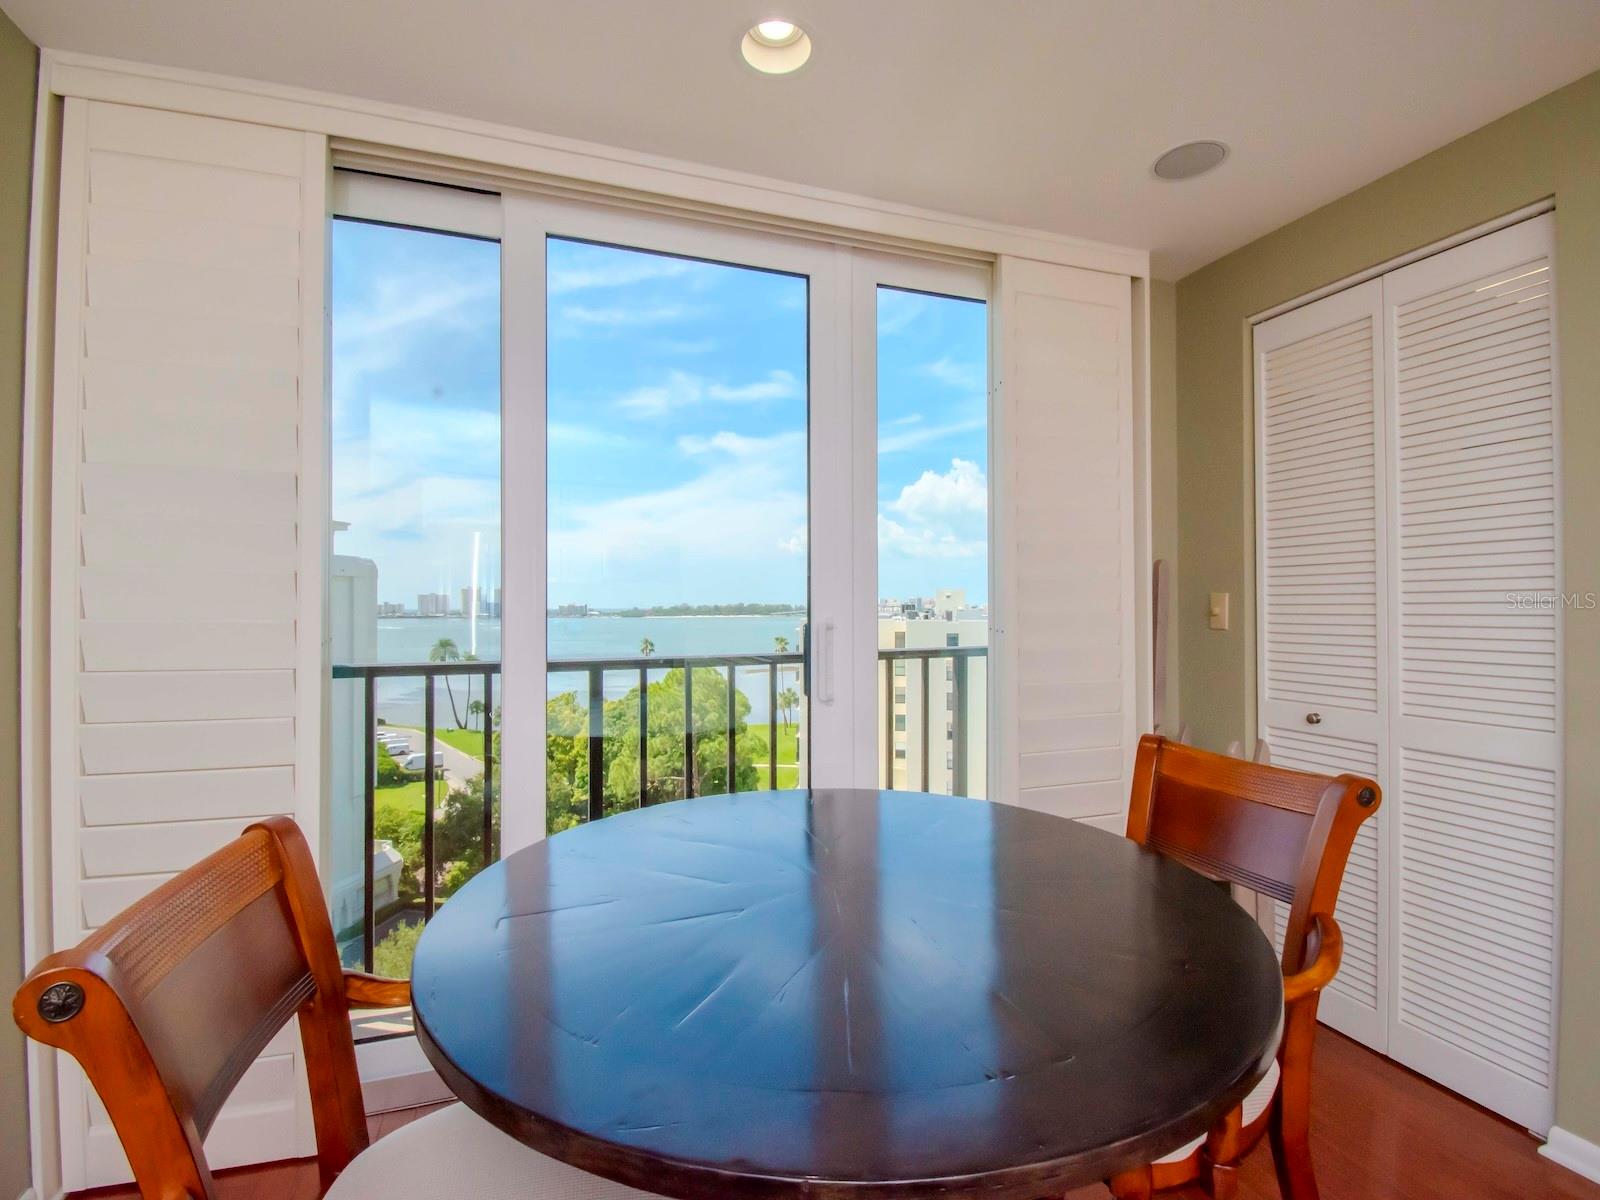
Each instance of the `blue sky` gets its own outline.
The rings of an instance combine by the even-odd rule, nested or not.
[[[806,594],[807,282],[800,278],[552,238],[549,244],[549,601],[606,607],[723,601],[800,602]],[[334,517],[351,523],[335,549],[378,561],[380,599],[413,604],[420,591],[457,591],[468,583],[476,533],[481,585],[499,584],[499,254],[494,243],[339,221],[333,237]],[[880,595],[902,597],[962,586],[975,601],[986,597],[985,312],[979,304],[888,290],[879,293]]]

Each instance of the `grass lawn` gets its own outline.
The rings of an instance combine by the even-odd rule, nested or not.
[[[419,779],[402,785],[376,788],[374,799],[374,812],[381,815],[386,809],[402,813],[422,814],[424,807],[424,783]],[[442,801],[445,789],[440,781],[435,782],[435,800],[436,806]]]
[[[799,786],[798,748],[798,728],[797,724],[781,723],[777,726],[778,734],[777,759],[777,785],[781,788],[791,788]],[[766,788],[769,784],[767,776],[767,762],[762,760],[755,763],[761,787]],[[768,732],[768,726],[758,724],[753,727],[765,737]]]
[[[798,765],[788,765],[780,763],[777,770],[778,788],[794,788],[799,786],[799,770]],[[763,763],[756,766],[759,780],[759,788],[764,790],[768,787],[767,772],[767,765]]]
[[[466,730],[442,727],[436,727],[435,736],[438,741],[480,760],[484,758],[483,741],[483,734],[481,730]],[[384,727],[419,735],[423,732],[420,728],[396,725]]]

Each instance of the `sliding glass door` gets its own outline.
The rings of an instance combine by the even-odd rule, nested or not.
[[[692,796],[796,786],[805,776],[808,617],[808,276],[550,234],[546,239],[548,532],[546,829],[550,833],[635,807]],[[640,230],[641,243],[674,243]]]
[[[988,326],[984,276],[979,272],[894,259],[865,259],[858,267],[858,307],[865,310],[859,323],[876,355],[872,395],[875,399],[877,629],[878,782],[886,787],[981,797],[987,795],[988,647],[989,643]]]
[[[340,173],[341,216],[335,239],[335,450],[339,563],[370,558],[381,574],[358,624],[398,643],[336,650],[336,774],[341,870],[353,877],[348,925],[378,944],[381,871],[397,874],[424,916],[489,857],[590,820],[678,798],[803,786],[884,786],[985,796],[988,788],[988,269],[870,252],[824,242],[516,192],[496,196]],[[376,828],[404,789],[420,794],[418,846]],[[482,804],[469,850],[440,849],[438,829],[455,830],[458,793]],[[359,849],[363,813],[369,838],[385,839],[399,863],[367,868]],[[353,961],[374,954],[352,934]]]

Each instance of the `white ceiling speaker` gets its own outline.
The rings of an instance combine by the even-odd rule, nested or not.
[[[1229,152],[1228,147],[1222,142],[1210,140],[1200,140],[1182,144],[1167,151],[1158,157],[1153,165],[1153,174],[1162,180],[1175,182],[1191,179],[1215,168],[1225,160]]]
[[[809,35],[793,22],[775,18],[759,22],[746,32],[741,43],[741,55],[751,67],[764,74],[779,75],[791,73],[805,65],[811,55],[812,45]]]

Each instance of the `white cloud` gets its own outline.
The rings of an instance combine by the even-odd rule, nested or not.
[[[628,444],[628,438],[597,426],[557,422],[550,422],[547,427],[547,438],[549,445],[564,447],[619,446]]]
[[[635,389],[619,398],[617,404],[624,412],[636,417],[656,417],[678,409],[709,403],[761,403],[797,397],[800,393],[799,382],[793,374],[784,370],[772,370],[765,378],[738,385],[719,383],[679,369],[671,369],[662,383]]]
[[[878,519],[879,550],[904,557],[951,559],[980,557],[986,552],[986,542],[981,539],[963,539],[949,532],[925,528],[912,529],[881,515]]]
[[[397,367],[415,354],[417,338],[457,330],[480,331],[489,319],[482,309],[499,297],[498,279],[466,284],[443,282],[435,270],[379,275],[369,297],[340,303],[331,325],[333,385],[340,396],[350,395],[370,375]]]
[[[878,332],[880,337],[891,337],[903,332],[927,309],[928,298],[918,293],[889,288],[880,288],[878,294]]]
[[[800,525],[795,530],[791,536],[778,542],[779,548],[789,555],[805,556],[808,550],[808,526]]]
[[[890,510],[918,522],[948,519],[954,517],[987,514],[986,476],[977,464],[957,458],[953,459],[950,470],[944,473],[926,471],[915,481],[903,488],[898,498],[886,505]]]
[[[693,435],[680,436],[677,440],[679,451],[690,456],[699,456],[716,451],[736,458],[749,459],[772,455],[801,455],[803,460],[805,449],[804,431],[792,430],[766,437],[751,437],[727,431],[720,431],[708,437]]]
[[[790,371],[778,369],[769,372],[766,379],[734,387],[717,384],[707,386],[706,393],[710,399],[729,402],[755,402],[795,398],[800,395],[800,383]]]
[[[880,454],[892,454],[913,448],[954,435],[974,432],[985,429],[987,424],[986,418],[980,417],[938,425],[916,427],[880,438],[878,446]]]
[[[975,558],[986,552],[987,486],[983,470],[970,460],[953,459],[948,472],[925,471],[919,478],[904,487],[896,498],[882,506],[892,517],[881,511],[877,520],[880,548],[889,554],[913,558]]]
[[[662,338],[655,341],[654,347],[664,353],[686,356],[695,356],[709,353],[717,349],[719,341],[712,337],[704,337],[696,339],[680,339]]]
[[[686,261],[657,255],[632,254],[583,265],[552,265],[548,275],[547,291],[550,296],[562,296],[585,290],[619,287],[685,275],[694,265]]]
[[[920,365],[917,369],[918,373],[947,386],[964,390],[987,389],[987,379],[983,364],[957,362],[948,357],[942,357],[935,361]]]
[[[558,310],[559,318],[574,325],[602,328],[629,328],[678,322],[701,314],[699,310],[685,305],[666,304],[650,306],[621,306],[593,307],[581,305],[565,305]]]
[[[684,452],[704,457],[704,470],[693,478],[672,486],[569,509],[548,537],[552,586],[580,589],[591,603],[724,599],[733,594],[754,599],[795,594],[804,588],[804,571],[785,552],[790,532],[803,528],[806,520],[804,433],[795,431],[762,439],[723,433],[700,439],[679,439]]]
[[[703,381],[695,375],[675,369],[670,371],[664,383],[635,389],[619,398],[616,405],[625,412],[640,417],[659,416],[675,409],[699,403],[704,392]]]

